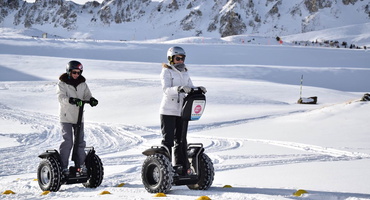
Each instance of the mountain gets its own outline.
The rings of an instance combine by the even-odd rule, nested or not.
[[[138,39],[151,39],[163,37],[173,37],[206,36],[223,37],[242,34],[251,34],[269,36],[281,36],[320,30],[356,24],[369,23],[370,15],[370,2],[365,0],[297,0],[293,1],[273,0],[106,0],[101,3],[94,1],[81,5],[65,0],[37,0],[33,3],[28,3],[22,0],[0,0],[0,21],[1,27],[24,28],[36,28],[42,30],[56,30],[51,34],[63,37],[75,37],[76,32],[85,33],[82,37],[99,39],[110,38],[125,40]]]

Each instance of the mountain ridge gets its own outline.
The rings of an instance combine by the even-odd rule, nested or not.
[[[362,0],[299,0],[293,3],[281,0],[250,0],[246,1],[238,0],[164,0],[160,1],[144,0],[105,0],[101,3],[94,1],[81,5],[65,0],[37,0],[33,3],[28,3],[22,0],[16,0],[12,1],[0,0],[0,24],[4,27],[30,28],[35,27],[41,30],[46,26],[54,28],[57,33],[65,32],[61,37],[66,37],[77,31],[82,32],[90,32],[89,37],[94,37],[94,29],[101,29],[102,33],[116,32],[115,34],[127,35],[136,32],[134,37],[138,39],[157,38],[162,36],[175,37],[203,36],[222,37],[244,34],[251,34],[269,36],[281,36],[308,32],[354,24],[366,23],[370,21],[370,3]],[[146,33],[145,38],[139,33]],[[147,34],[157,32],[152,35]]]

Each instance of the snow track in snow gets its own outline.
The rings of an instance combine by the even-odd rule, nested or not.
[[[370,154],[347,151],[307,144],[279,141],[242,138],[214,137],[200,136],[197,132],[204,130],[220,128],[226,126],[233,126],[253,120],[269,118],[274,116],[263,116],[250,119],[243,119],[219,123],[194,126],[190,125],[192,133],[188,138],[199,138],[210,141],[204,145],[206,152],[211,158],[215,164],[215,169],[221,171],[252,167],[280,165],[307,162],[317,162],[338,161],[358,159],[370,159]],[[35,172],[39,162],[38,155],[48,149],[58,149],[61,140],[59,123],[57,117],[34,112],[27,111],[10,108],[0,103],[0,117],[7,120],[25,125],[29,125],[35,132],[26,134],[9,133],[0,135],[15,138],[21,144],[17,147],[1,148],[0,153],[2,161],[0,165],[3,170],[0,172],[0,176]],[[88,146],[94,146],[98,155],[102,158],[104,165],[136,165],[130,169],[126,169],[124,173],[138,173],[144,157],[138,147],[143,146],[152,146],[149,144],[160,144],[161,137],[157,130],[139,126],[132,125],[112,124],[97,123],[85,122],[85,139]],[[277,155],[273,154],[269,155],[238,155],[228,156],[222,155],[222,152],[231,152],[242,147],[245,142],[251,142],[263,144],[279,146],[292,149],[300,150],[307,153],[297,154]],[[228,160],[235,160],[236,157],[239,162],[238,164],[228,164]],[[119,153],[134,150],[134,154]],[[17,164],[17,169],[12,165],[9,166],[8,163]],[[295,111],[285,114],[287,115],[303,111]],[[263,162],[257,160],[263,158]]]
[[[0,163],[0,167],[3,169],[0,173],[1,176],[28,173],[36,171],[38,161],[37,159],[38,153],[42,153],[41,149],[50,149],[50,146],[54,146],[58,140],[59,136],[58,128],[55,125],[56,118],[52,116],[48,116],[40,113],[31,112],[9,108],[9,107],[2,105],[0,107],[0,118],[4,119],[10,122],[15,122],[24,125],[29,125],[33,131],[33,132],[25,134],[20,133],[11,133],[1,134],[1,135],[15,138],[20,145],[15,147],[1,148],[0,149],[1,160],[5,161]]]
[[[335,149],[334,148],[322,147],[314,145],[305,144],[292,142],[277,141],[265,140],[256,140],[248,139],[248,141],[252,141],[260,143],[262,143],[290,148],[314,153],[327,155],[331,157],[338,158],[333,160],[342,160],[361,159],[369,159],[370,155],[365,153],[346,151]]]
[[[300,110],[288,112],[284,114],[271,115],[209,124],[197,125],[190,124],[189,143],[194,140],[204,143],[205,152],[213,161],[216,174],[223,172],[271,166],[280,166],[294,164],[316,162],[327,162],[346,161],[364,159],[370,159],[369,154],[324,147],[308,144],[294,142],[258,139],[222,137],[204,135],[203,131],[235,126],[252,121],[274,118],[304,112]],[[162,138],[158,129],[134,125],[85,122],[85,139],[88,146],[94,146],[103,163],[105,170],[104,180],[100,188],[109,188],[112,192],[120,181],[130,184],[123,189],[129,192],[133,189],[141,188],[140,179],[141,167],[145,157],[141,152],[152,145],[159,145]],[[0,103],[0,117],[10,123],[16,123],[30,127],[33,131],[29,133],[1,133],[0,136],[15,138],[20,145],[14,147],[0,148],[1,170],[0,177],[26,175],[24,176],[36,175],[36,170],[40,160],[37,156],[47,149],[58,149],[61,139],[59,122],[56,116],[12,108]],[[240,154],[242,148],[248,147],[251,143],[258,145],[277,146],[290,149],[298,150],[298,153],[280,153],[272,152],[264,154],[253,154],[253,152],[246,152],[246,154]],[[5,181],[18,191],[25,187],[29,188],[30,194],[22,194],[28,196],[39,192],[38,184],[28,179],[17,179],[15,183],[10,183],[8,179]],[[64,185],[61,190],[68,193],[77,192],[82,186]],[[223,191],[215,186],[209,190],[220,194],[221,199]],[[175,187],[176,194],[181,194],[189,190]],[[65,196],[61,193],[59,197]]]
[[[34,132],[25,134],[19,133],[2,133],[0,135],[14,138],[18,141],[19,145],[15,147],[0,148],[0,158],[5,162],[1,162],[0,166],[3,170],[0,172],[0,176],[7,175],[11,175],[35,172],[40,160],[36,157],[41,153],[48,149],[58,149],[62,139],[60,131],[59,121],[57,117],[34,112],[19,110],[10,108],[4,105],[0,105],[0,117],[12,123],[17,123],[30,126]],[[116,125],[111,125],[92,123],[87,122],[85,125],[85,139],[87,143],[87,146],[94,146],[98,154],[101,155],[117,152],[124,151],[128,149],[134,148],[143,143],[144,139],[131,130],[138,131],[148,130],[145,128],[136,126]],[[14,168],[14,164],[19,167]]]
[[[192,137],[211,140],[210,145],[205,147],[207,152],[215,164],[215,171],[223,171],[253,167],[270,166],[302,163],[315,162],[322,162],[345,161],[361,159],[370,159],[370,155],[365,153],[347,151],[307,144],[291,142],[269,140],[257,139],[235,138],[213,137],[201,136],[197,135]],[[220,152],[227,151],[231,153],[233,149],[238,149],[248,142],[252,142],[254,143],[272,145],[302,151],[302,154],[277,154],[273,153],[265,155],[218,155]],[[234,161],[237,160],[239,164],[229,164],[229,161]]]

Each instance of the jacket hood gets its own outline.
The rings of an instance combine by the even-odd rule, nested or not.
[[[86,82],[85,76],[84,78],[81,74],[76,80],[73,80],[72,77],[71,79],[67,73],[65,73],[63,74],[59,77],[60,82],[61,81],[67,83],[67,84],[76,86],[81,83],[84,82]]]
[[[173,69],[177,70],[174,66],[166,63],[162,63],[162,67],[165,68],[169,69]],[[189,71],[188,70],[185,66],[185,71]]]

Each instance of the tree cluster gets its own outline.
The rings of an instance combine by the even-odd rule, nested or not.
[[[340,48],[358,49],[367,49],[367,46],[360,46],[353,44],[347,45],[349,44],[345,41],[344,41],[340,43],[339,41],[328,40],[320,41],[317,40],[313,41],[294,41],[293,44],[301,46],[316,46],[323,47]]]

